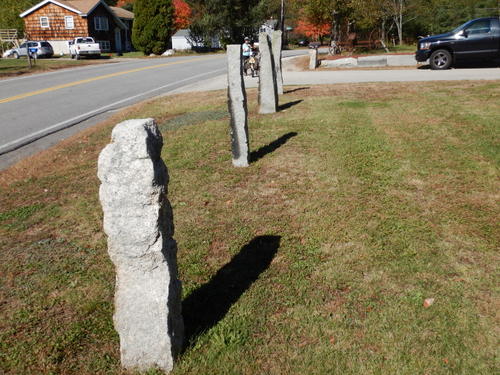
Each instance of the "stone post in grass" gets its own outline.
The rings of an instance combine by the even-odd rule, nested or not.
[[[276,75],[271,47],[270,38],[268,34],[262,31],[259,35],[260,62],[259,85],[259,91],[258,95],[259,103],[259,113],[263,114],[274,113],[277,111],[278,105],[278,99],[276,79]]]
[[[309,50],[310,61],[309,62],[309,69],[311,70],[315,70],[318,66],[318,50],[317,48],[313,48]]]
[[[143,371],[153,368],[159,368],[167,372],[172,370],[175,357],[181,350],[184,329],[181,311],[181,284],[178,279],[176,254],[177,246],[173,236],[173,213],[167,197],[168,171],[160,156],[163,143],[162,137],[153,119],[123,121],[113,129],[111,143],[106,146],[99,156],[98,165],[98,176],[101,182],[99,194],[104,216],[104,230],[107,236],[108,252],[116,271],[114,326],[120,337],[121,364],[125,369]]]
[[[242,45],[227,45],[228,88],[228,107],[230,115],[230,124],[232,155],[232,162],[235,167],[247,167],[249,162],[248,118],[247,101],[243,76],[242,49]]]
[[[281,62],[282,58],[282,30],[275,30],[272,34],[272,53],[274,61],[275,70],[277,86],[277,91],[279,95],[283,95],[283,87],[282,66]]]

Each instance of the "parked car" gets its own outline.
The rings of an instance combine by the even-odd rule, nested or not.
[[[71,57],[72,58],[80,59],[82,56],[95,57],[99,57],[101,53],[100,47],[98,43],[95,43],[94,39],[90,37],[78,37],[73,40],[69,42],[69,49]]]
[[[440,70],[447,69],[458,62],[465,61],[477,61],[491,59],[500,58],[500,22],[498,17],[489,17],[471,20],[460,26],[448,33],[423,38],[419,40],[415,57],[418,62],[425,62],[428,58],[431,68]]]
[[[304,47],[309,45],[309,41],[306,39],[302,39],[298,41],[298,45]]]
[[[17,59],[22,56],[27,56],[28,52],[28,48],[32,50],[36,49],[36,58],[45,57],[50,58],[54,54],[52,46],[46,41],[28,41],[30,42],[25,42],[20,45],[19,48],[12,49],[10,56],[11,56]]]

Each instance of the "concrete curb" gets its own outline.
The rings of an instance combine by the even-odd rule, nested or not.
[[[413,55],[374,55],[370,56],[362,56],[355,58],[351,57],[332,60],[321,60],[321,67],[347,68],[368,67],[376,67],[413,66],[418,65]]]

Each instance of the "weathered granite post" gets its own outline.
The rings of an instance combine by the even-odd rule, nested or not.
[[[282,66],[281,62],[282,58],[282,30],[275,30],[272,34],[272,51],[274,62],[278,94],[283,95],[283,87]]]
[[[108,252],[116,270],[115,303],[114,324],[120,338],[121,363],[124,368],[142,371],[156,367],[168,372],[172,369],[174,359],[181,349],[184,329],[181,311],[181,284],[178,279],[176,258],[177,246],[173,237],[173,213],[167,197],[168,171],[160,156],[163,143],[162,137],[153,119],[123,121],[113,129],[111,142],[101,152],[98,162],[98,176],[101,182],[99,194],[104,214],[104,230],[108,238]]]
[[[260,63],[259,84],[259,93],[258,97],[259,101],[259,113],[264,114],[277,112],[278,102],[278,96],[277,91],[276,76],[271,48],[269,35],[263,31],[259,36]]]
[[[309,69],[312,70],[316,69],[318,66],[318,49],[316,48],[314,48],[309,50],[310,60],[309,65]]]
[[[232,162],[235,167],[245,167],[249,165],[249,152],[247,102],[245,87],[243,76],[242,53],[242,45],[227,45],[228,86],[228,107],[230,115],[230,123],[232,154]]]

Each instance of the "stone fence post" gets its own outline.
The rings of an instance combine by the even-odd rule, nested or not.
[[[274,61],[276,78],[277,86],[277,91],[279,95],[283,95],[283,87],[282,64],[282,30],[275,30],[272,34],[272,52]]]
[[[230,115],[230,124],[232,155],[232,162],[235,167],[245,167],[249,165],[249,151],[248,128],[248,122],[247,101],[244,81],[243,76],[242,53],[242,45],[227,45],[228,88],[228,107]]]
[[[309,69],[312,70],[316,69],[318,66],[318,49],[316,48],[314,48],[309,50],[310,60],[309,65]]]
[[[270,38],[268,34],[262,31],[259,36],[260,63],[259,86],[259,93],[258,97],[259,101],[259,114],[276,113],[278,106],[278,99],[276,79],[276,75],[270,42]]]
[[[112,140],[100,154],[98,162],[98,176],[101,182],[99,194],[104,214],[104,230],[108,238],[108,253],[115,266],[116,274],[114,324],[120,338],[121,365],[127,369],[143,371],[157,367],[167,372],[172,371],[174,359],[181,350],[184,330],[181,312],[181,286],[177,272],[177,246],[173,237],[173,213],[167,197],[168,171],[160,156],[163,143],[162,137],[153,119],[124,121],[112,130]]]

